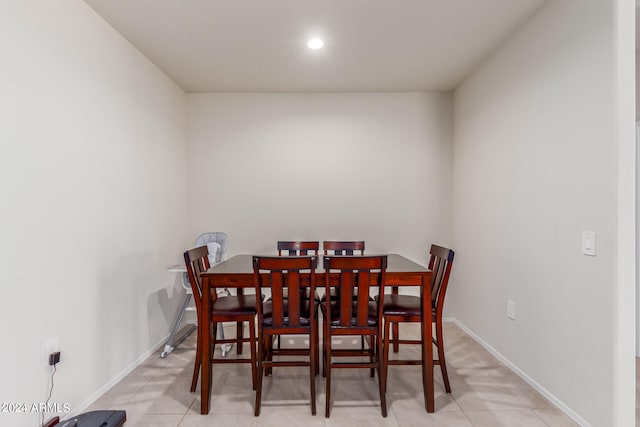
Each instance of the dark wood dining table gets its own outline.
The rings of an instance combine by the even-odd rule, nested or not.
[[[217,288],[254,288],[252,259],[253,255],[236,255],[201,274],[203,301],[198,326],[207,328],[201,335],[202,343],[200,349],[202,353],[201,380],[201,414],[208,414],[210,410],[210,399],[212,380],[212,373],[211,364],[203,361],[211,360],[212,351],[208,326],[210,324],[211,292]],[[393,287],[404,286],[420,286],[420,295],[422,302],[426,298],[427,304],[423,303],[421,331],[422,338],[423,382],[426,410],[430,413],[434,412],[434,385],[432,335],[432,314],[429,291],[425,296],[423,290],[429,290],[431,278],[431,272],[428,268],[397,254],[388,254],[388,260],[385,286]],[[319,267],[316,273],[316,287],[321,290],[325,285],[325,276],[323,268]]]

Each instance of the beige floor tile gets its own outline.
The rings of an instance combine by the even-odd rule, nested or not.
[[[381,417],[377,376],[371,379],[367,369],[334,369],[332,375],[332,400],[331,417],[325,420],[325,380],[321,376],[316,378],[316,417],[310,414],[309,376],[307,368],[283,368],[264,380],[261,417],[253,417],[255,393],[252,389],[250,367],[245,364],[214,365],[210,415],[200,416],[200,381],[195,394],[189,391],[195,355],[196,335],[192,335],[163,360],[157,351],[124,379],[101,397],[89,409],[123,409],[127,411],[128,425],[183,426],[279,426],[283,425],[340,426],[451,426],[494,425],[535,425],[568,426],[576,424],[454,324],[444,324],[445,348],[452,394],[445,393],[440,370],[435,368],[435,414],[425,412],[420,368],[416,366],[390,367],[387,388],[388,418]],[[402,346],[399,353],[390,353],[391,358],[419,358],[419,346]],[[359,338],[337,338],[333,344],[339,348],[360,347]],[[415,324],[401,324],[401,337],[419,337],[419,327]],[[284,345],[296,345],[301,343],[296,337],[283,337]],[[235,335],[235,325],[224,330],[230,336]],[[234,348],[229,357],[236,357]],[[245,345],[246,358],[250,353]]]
[[[188,392],[190,385],[190,378],[178,376],[173,378],[168,376],[164,378],[156,380],[155,378],[144,387],[140,391],[129,403],[139,403],[147,405],[146,414],[177,414],[184,415],[195,400],[195,396]]]
[[[328,427],[397,427],[400,425],[392,411],[388,410],[388,415],[386,418],[382,417],[378,401],[378,405],[373,407],[363,407],[351,406],[335,407],[331,409],[330,417],[326,419],[325,425]],[[321,408],[319,408],[318,416],[320,416],[324,419],[325,413],[324,400]]]
[[[255,418],[254,426],[267,427],[279,427],[283,426],[300,427],[323,427],[325,424],[324,411],[319,408],[315,416],[311,414],[310,406],[308,404],[298,405],[288,405],[284,404],[279,406],[262,406],[260,416]]]
[[[420,367],[410,366],[402,366],[400,367],[391,367],[388,374],[387,385],[387,400],[389,407],[401,409],[409,409],[424,410],[425,407],[421,373]],[[453,395],[445,392],[444,385],[436,374],[434,398],[435,407],[437,411],[461,410],[453,397]]]
[[[511,427],[516,426],[539,427],[548,427],[546,423],[531,410],[522,409],[520,410],[507,410],[485,411],[465,411],[466,416],[469,418],[474,427]]]
[[[551,427],[576,427],[579,425],[564,413],[557,409],[545,410],[537,409],[533,411]]]
[[[189,414],[185,415],[178,427],[253,427],[258,420],[253,414],[214,414],[213,413],[206,415],[193,415]]]
[[[399,426],[406,427],[473,427],[470,421],[462,411],[446,411],[431,413],[433,414],[428,413],[424,410],[404,409],[400,411],[394,411]]]
[[[129,419],[125,422],[126,427],[178,427],[183,418],[183,415],[162,415],[148,414],[146,416],[130,420]]]

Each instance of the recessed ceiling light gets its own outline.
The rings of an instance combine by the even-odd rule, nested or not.
[[[322,40],[318,38],[313,38],[308,41],[307,46],[311,49],[316,50],[322,48],[324,44]]]

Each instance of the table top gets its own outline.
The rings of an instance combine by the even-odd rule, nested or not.
[[[431,271],[426,267],[412,261],[398,254],[387,254],[387,261],[386,280],[387,284],[404,285],[420,285],[425,277],[430,275]],[[234,256],[223,262],[209,268],[201,277],[205,280],[225,277],[240,280],[234,283],[240,286],[250,286],[253,282],[248,280],[253,273],[252,259],[254,255],[243,254]],[[320,261],[316,274],[324,275],[324,270]]]

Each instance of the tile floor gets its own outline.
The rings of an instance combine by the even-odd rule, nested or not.
[[[183,427],[210,426],[324,426],[328,427],[423,426],[577,426],[574,422],[479,345],[455,324],[445,324],[445,345],[452,393],[446,395],[438,367],[435,372],[435,414],[429,414],[424,410],[420,368],[416,366],[390,366],[387,392],[388,418],[382,418],[379,406],[377,379],[370,378],[367,369],[336,370],[332,382],[333,405],[330,418],[324,418],[324,378],[317,379],[317,416],[310,414],[307,368],[282,368],[264,381],[262,410],[259,417],[253,416],[255,395],[251,388],[250,369],[247,364],[215,365],[210,415],[200,415],[200,388],[194,393],[189,392],[195,352],[195,333],[165,359],[159,359],[159,350],[86,410],[125,409],[128,420],[124,426]],[[403,324],[400,335],[418,335],[417,325]],[[412,357],[418,350],[413,346],[401,347],[400,357]]]

